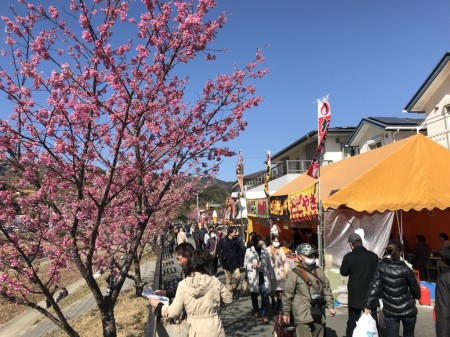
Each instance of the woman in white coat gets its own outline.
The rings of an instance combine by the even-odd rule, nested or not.
[[[203,250],[195,250],[193,256],[192,263],[188,265],[185,269],[187,277],[178,284],[177,291],[173,303],[168,306],[155,299],[150,299],[150,304],[160,310],[164,317],[171,318],[178,317],[184,309],[187,314],[187,322],[190,324],[189,337],[225,337],[223,325],[219,316],[219,310],[222,304],[228,304],[232,302],[232,295],[220,281],[216,277],[208,275],[210,271],[209,264],[209,253]]]
[[[271,244],[268,248],[268,250],[272,266],[274,270],[277,285],[274,293],[272,293],[272,308],[276,309],[277,313],[281,307],[281,295],[285,284],[287,271],[289,270],[285,253],[281,248],[279,238],[278,236],[273,236],[272,239]],[[276,304],[275,301],[275,296],[276,298]]]
[[[247,272],[249,286],[251,294],[252,305],[255,318],[262,317],[262,324],[269,324],[268,314],[269,312],[269,295],[276,287],[275,276],[267,249],[263,247],[264,243],[260,236],[256,235],[252,239],[253,246],[247,249],[246,252],[244,262]],[[261,308],[259,308],[258,295],[261,295]]]

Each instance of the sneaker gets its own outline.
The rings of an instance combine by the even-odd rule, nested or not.
[[[239,292],[236,290],[233,294],[233,298],[234,300],[238,300],[239,298]]]
[[[263,325],[268,325],[269,324],[269,320],[268,317],[263,317],[262,322]]]
[[[259,318],[260,317],[260,313],[259,312],[255,312],[253,313],[254,317],[255,318]]]

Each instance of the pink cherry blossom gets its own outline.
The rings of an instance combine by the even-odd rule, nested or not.
[[[247,64],[207,80],[197,90],[199,97],[187,97],[189,78],[180,76],[193,60],[206,59],[213,63],[219,53],[208,48],[226,22],[225,13],[214,14],[215,0],[150,0],[134,1],[80,0],[59,1],[45,7],[36,1],[22,0],[11,15],[2,17],[5,27],[5,49],[1,54],[10,60],[0,71],[0,91],[11,106],[10,116],[0,122],[0,160],[8,165],[7,178],[0,182],[0,230],[6,239],[0,250],[0,295],[8,301],[35,308],[38,299],[50,299],[53,311],[36,308],[71,336],[78,336],[51,295],[65,270],[74,266],[88,285],[103,319],[103,336],[117,336],[113,308],[127,276],[134,278],[137,295],[142,289],[143,280],[139,277],[140,257],[149,241],[160,232],[184,201],[190,199],[200,178],[215,176],[222,158],[234,155],[225,143],[237,137],[247,127],[246,112],[261,103],[254,84],[269,71],[261,67],[264,59],[259,49]],[[100,269],[121,271],[109,299],[105,299],[93,275]],[[38,275],[39,262],[44,256],[50,261],[47,275]],[[16,222],[33,234],[25,236],[10,230]]]

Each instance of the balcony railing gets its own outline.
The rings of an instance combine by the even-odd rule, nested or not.
[[[449,133],[450,129],[449,131],[448,129],[441,132],[437,133],[433,135],[428,135],[428,138],[449,149],[450,149],[450,144]]]
[[[285,161],[276,163],[275,165],[272,165],[272,170],[270,180],[274,180],[285,175],[290,174],[301,174],[307,171],[311,163],[311,160],[287,160]],[[261,174],[245,182],[247,189],[250,189],[261,185],[265,183],[266,173],[261,173]],[[328,160],[322,161],[322,166],[327,165],[334,161]]]

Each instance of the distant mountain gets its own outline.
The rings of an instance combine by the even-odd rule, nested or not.
[[[233,181],[229,182],[214,178],[201,178],[200,182],[200,186],[204,187],[208,185],[216,185],[224,188],[227,189],[234,183]]]
[[[187,215],[195,211],[197,204],[197,195],[198,197],[198,205],[200,209],[205,209],[206,205],[217,205],[224,204],[227,198],[227,197],[231,195],[231,191],[229,191],[229,187],[234,183],[232,182],[228,182],[220,180],[221,179],[202,178],[197,186],[197,193],[191,196],[193,197],[184,203],[179,207],[178,211],[173,220],[175,222],[184,222],[188,221]]]

